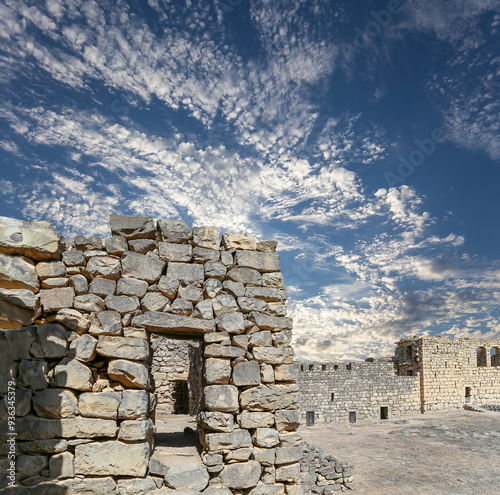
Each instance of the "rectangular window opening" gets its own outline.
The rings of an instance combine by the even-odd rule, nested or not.
[[[349,423],[356,423],[356,412],[349,412]]]
[[[314,411],[309,411],[307,412],[306,413],[306,426],[314,426],[315,419],[315,415]]]
[[[327,370],[327,366],[326,365],[322,365],[322,371],[326,371]]]
[[[339,366],[338,365],[334,365],[334,370],[338,370]]]
[[[313,371],[314,365],[309,365],[309,371]]]
[[[389,415],[388,412],[388,408],[387,406],[383,406],[381,407],[380,408],[380,419],[383,420],[387,420]]]
[[[333,393],[331,393],[331,401],[334,401],[335,397],[335,394]]]
[[[471,394],[471,387],[465,387],[465,402],[470,402]]]

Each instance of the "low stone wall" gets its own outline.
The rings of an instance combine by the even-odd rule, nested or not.
[[[0,327],[1,415],[0,460],[2,493],[126,495],[176,491],[193,494],[301,494],[300,476],[301,438],[299,433],[298,390],[291,346],[292,320],[286,316],[286,299],[275,242],[257,242],[251,234],[224,234],[221,240],[216,227],[196,227],[192,230],[182,221],[159,220],[156,226],[151,218],[111,216],[111,237],[103,242],[100,238],[78,236],[69,243],[47,225],[0,218]],[[202,409],[198,417],[203,465],[169,466],[153,456],[156,381],[160,382],[161,366],[168,364],[153,355],[166,342],[156,336],[160,334],[200,339],[203,365],[198,371],[202,379]],[[16,475],[9,478],[11,462]]]

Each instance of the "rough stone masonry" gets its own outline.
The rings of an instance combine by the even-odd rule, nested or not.
[[[323,466],[314,456],[306,463],[299,428],[297,372],[291,345],[292,321],[287,312],[284,286],[275,241],[256,242],[254,235],[224,233],[221,240],[217,227],[189,227],[182,220],[159,220],[156,225],[151,218],[111,215],[111,238],[75,236],[74,241],[66,241],[49,223],[0,218],[0,329],[0,462],[0,493],[88,495],[197,494],[245,495],[331,493],[351,487],[350,466],[343,477],[341,465],[328,458],[330,477],[315,474]],[[160,368],[170,360],[152,362],[152,347],[164,345],[168,351],[168,339],[178,336],[196,337],[202,341],[198,422],[202,451],[202,465],[171,466],[154,457],[156,389],[162,387]],[[7,420],[15,419],[16,483],[7,480],[10,449]],[[15,382],[15,418],[13,413],[9,382]],[[301,483],[301,472],[308,482],[305,488]]]

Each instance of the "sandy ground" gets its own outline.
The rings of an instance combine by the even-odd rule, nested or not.
[[[316,425],[302,428],[304,440],[321,448],[327,453],[354,465],[355,493],[372,495],[500,495],[500,413],[482,413],[466,411],[450,413],[428,414],[383,421],[364,421],[353,425],[343,424]]]

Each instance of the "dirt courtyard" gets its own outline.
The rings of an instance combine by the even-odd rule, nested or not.
[[[491,495],[500,493],[500,413],[459,411],[458,412],[418,415],[395,419],[363,421],[356,424],[334,423],[301,428],[304,440],[323,449],[325,453],[333,455],[340,460],[345,460],[354,465],[355,493],[367,495]]]

